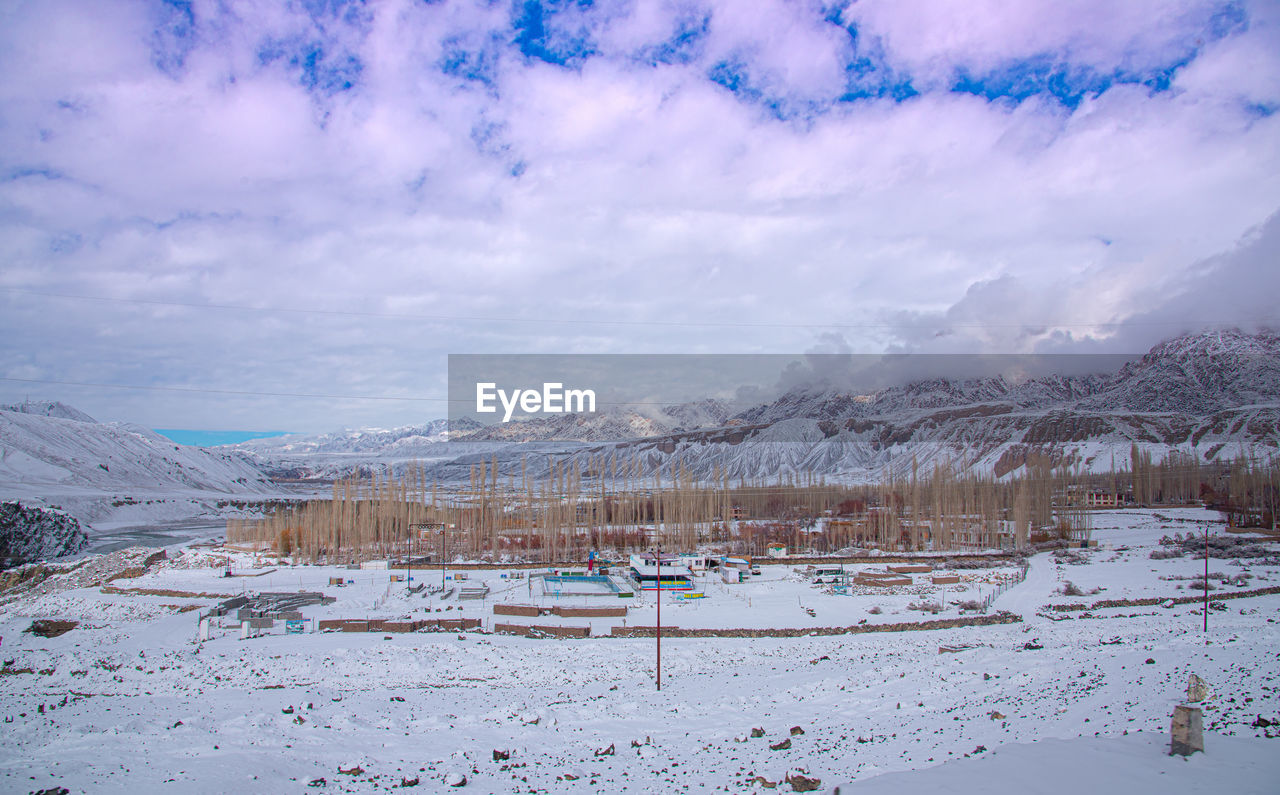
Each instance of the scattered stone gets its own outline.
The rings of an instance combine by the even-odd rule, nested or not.
[[[757,785],[766,789],[773,789],[777,787],[777,783],[769,780],[762,776],[756,775],[748,784]]]
[[[790,736],[796,736],[806,734],[802,727],[798,726],[793,726],[790,730]]]
[[[417,786],[420,782],[419,778],[415,777],[411,779],[403,777],[400,786],[403,787],[412,787]]]
[[[765,733],[763,728],[752,728],[750,731],[750,738],[760,738],[764,737]]]
[[[1189,677],[1187,691],[1187,700],[1193,703],[1202,702],[1208,699],[1209,693],[1209,688],[1207,682],[1192,672]]]
[[[327,780],[322,777],[314,779],[308,782],[308,787],[323,787],[327,786]]]
[[[594,756],[599,757],[615,755],[615,745],[613,744],[604,749],[595,750]]]
[[[358,776],[365,772],[363,768],[357,765],[350,768],[344,769],[340,765],[338,768],[338,773],[344,775]]]
[[[792,744],[790,738],[787,738],[778,743],[769,745],[770,750],[774,750],[775,751],[789,749]]]
[[[468,781],[465,775],[457,772],[449,773],[445,778],[445,785],[456,788],[466,786]]]
[[[493,762],[506,761],[510,759],[510,751],[504,750],[500,751],[495,748],[492,752]]]
[[[1145,660],[1145,664],[1155,664],[1155,660],[1152,658],[1148,658]]]
[[[1007,717],[1004,714],[998,711],[992,711],[989,715],[990,719],[994,721],[1003,720]]]
[[[808,792],[817,790],[821,783],[820,779],[810,777],[798,771],[787,774],[785,781],[790,784],[794,792]]]
[[[40,619],[34,621],[26,631],[39,637],[46,638],[52,638],[57,637],[77,627],[79,622],[75,621],[67,621],[47,619]]]

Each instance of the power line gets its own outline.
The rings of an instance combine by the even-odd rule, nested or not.
[[[0,377],[0,381],[38,384],[138,390],[252,396],[306,398],[355,400],[435,402],[450,402],[449,398],[427,397],[409,397],[329,394],[319,393],[306,393],[274,392],[154,385],[134,385],[42,379],[31,379],[7,377]]]
[[[474,398],[461,398],[373,395],[348,395],[321,393],[304,393],[221,389],[215,388],[125,384],[8,377],[0,377],[0,381],[34,384],[153,391],[262,397],[306,398],[342,400],[400,401],[475,404]],[[690,401],[596,401],[600,406],[679,406]]]
[[[695,321],[634,320],[587,318],[493,316],[441,314],[414,314],[290,307],[258,307],[246,305],[219,303],[201,303],[85,295],[0,287],[0,291],[16,295],[122,304],[186,308],[191,309],[296,314],[405,320],[497,323],[501,322],[522,323],[584,325],[606,325],[636,327],[792,328],[799,329],[828,328],[851,329],[905,329],[938,326],[940,330],[958,328],[1024,328],[1027,323],[953,322],[915,325],[908,323],[783,323]],[[1189,320],[1180,318],[1161,321],[1111,321],[1058,323],[1038,321],[1037,326],[1061,328],[1091,328],[1203,326],[1219,325],[1226,322],[1239,323],[1241,319],[1229,321]]]

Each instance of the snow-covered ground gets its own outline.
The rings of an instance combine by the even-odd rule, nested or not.
[[[476,618],[493,627],[493,602],[553,605],[506,571],[470,571],[464,584],[488,583],[492,593],[483,603],[411,595],[385,571],[267,565],[253,570],[251,555],[232,553],[233,577],[222,577],[221,552],[205,549],[171,550],[169,561],[105,589],[85,586],[101,576],[90,565],[0,601],[0,715],[7,738],[0,756],[0,789],[22,792],[60,785],[74,791],[290,792],[324,779],[324,791],[373,791],[418,779],[419,791],[443,791],[464,776],[466,792],[608,792],[761,791],[796,769],[822,781],[819,791],[969,792],[1186,791],[1274,792],[1280,778],[1279,729],[1262,723],[1280,719],[1280,595],[1223,600],[1204,636],[1199,604],[1051,611],[1045,605],[1191,595],[1190,578],[1203,573],[1202,558],[1150,559],[1162,535],[1199,530],[1217,515],[1189,509],[1179,511],[1121,511],[1094,516],[1099,548],[1073,556],[1035,555],[1024,581],[1001,595],[994,605],[1021,615],[1022,623],[937,630],[795,637],[663,638],[661,693],[655,689],[655,641],[650,638],[532,639],[483,633],[271,633],[245,641],[230,627],[197,644],[197,618],[224,593],[321,590],[338,601],[303,611],[310,618]],[[709,585],[706,599],[681,603],[664,597],[662,623],[687,628],[814,628],[959,617],[954,604],[937,616],[907,609],[907,603],[944,596],[920,574],[912,586],[844,597],[805,582],[791,566],[779,563],[741,586]],[[1205,716],[1207,753],[1187,759],[1166,756],[1170,715],[1193,672],[1209,681],[1214,694]],[[1252,575],[1245,586],[1219,584],[1215,595],[1280,585],[1280,565],[1214,558],[1211,573]],[[591,624],[593,635],[605,635],[623,619],[497,618],[515,624]],[[54,639],[23,633],[37,617],[77,620],[81,625]],[[630,626],[654,624],[652,597],[641,597],[625,619]],[[947,602],[979,597],[995,586],[973,578],[962,592],[948,585]],[[993,580],[1019,568],[1006,564],[954,573]],[[1058,593],[1068,580],[1088,594],[1074,597]],[[428,570],[414,578],[435,585],[441,573]],[[337,576],[354,581],[340,589],[327,586]],[[118,552],[121,567],[137,560]]]

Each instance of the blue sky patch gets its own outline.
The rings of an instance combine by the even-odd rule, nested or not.
[[[592,9],[593,3],[588,0],[579,0],[572,2],[550,0],[544,3],[537,0],[517,0],[513,7],[513,42],[524,56],[560,66],[574,66],[597,52],[586,27],[580,25],[575,31],[557,23],[556,17],[564,11],[572,9]]]
[[[287,435],[287,431],[216,431],[181,429],[153,429],[156,433],[169,439],[177,444],[204,447],[234,444],[255,439],[272,438]]]
[[[297,71],[299,83],[313,93],[329,96],[357,87],[364,65],[355,55],[346,52],[328,53],[323,43],[317,40],[303,42],[297,41],[268,40],[261,45],[258,52],[259,64],[269,65],[282,60]]]
[[[1117,81],[1116,76],[1100,74],[1086,67],[1072,66],[1058,61],[1046,54],[1030,58],[1013,61],[999,68],[977,76],[965,70],[959,70],[950,89],[955,92],[972,94],[989,100],[1008,99],[1019,102],[1036,95],[1047,94],[1069,108],[1075,109],[1086,95],[1097,96]]]
[[[700,17],[682,17],[677,22],[676,29],[672,37],[658,44],[645,46],[637,53],[636,58],[642,62],[652,65],[661,64],[689,64],[701,56],[705,40],[709,32],[711,18],[708,13]]]
[[[162,72],[172,77],[178,77],[184,69],[187,56],[196,45],[196,22],[194,10],[190,0],[161,0],[154,9],[155,25],[151,39],[151,59],[154,66]]]
[[[501,50],[493,40],[477,48],[467,48],[464,41],[459,37],[451,37],[442,42],[443,53],[437,67],[447,75],[493,87],[496,82]]]
[[[327,21],[336,21],[360,30],[367,30],[372,22],[372,15],[367,6],[365,0],[301,0],[300,5],[312,19],[322,24]]]

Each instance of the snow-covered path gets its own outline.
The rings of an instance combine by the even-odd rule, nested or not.
[[[1049,596],[1059,587],[1054,560],[1050,553],[1039,553],[1028,559],[1029,566],[1025,580],[994,599],[993,609],[1004,610],[1026,617],[1032,615],[1040,606],[1045,604]]]

